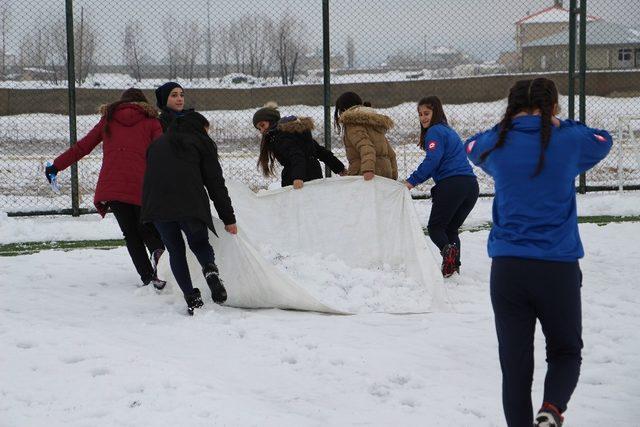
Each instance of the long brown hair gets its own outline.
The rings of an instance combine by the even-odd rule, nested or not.
[[[274,166],[275,162],[275,155],[271,143],[273,135],[273,128],[267,131],[262,137],[260,145],[260,150],[259,157],[257,163],[257,167],[263,174],[266,177],[275,176]]]
[[[124,91],[121,95],[120,100],[113,103],[109,104],[106,110],[105,117],[105,122],[104,132],[106,136],[110,134],[109,124],[112,119],[116,109],[121,105],[127,103],[137,102],[141,102],[148,103],[147,99],[144,94],[140,89],[134,88],[129,88]]]
[[[425,149],[425,143],[424,139],[427,132],[430,127],[437,124],[443,123],[448,125],[448,122],[441,103],[440,99],[436,96],[428,96],[421,99],[418,103],[417,107],[418,111],[421,106],[429,108],[432,112],[431,122],[427,128],[423,127],[420,123],[420,138],[417,144],[420,148]]]
[[[552,126],[551,120],[554,112],[554,107],[558,102],[558,92],[555,84],[552,80],[545,78],[538,78],[531,80],[522,80],[515,83],[510,90],[508,99],[508,103],[505,114],[499,125],[500,131],[497,143],[490,149],[482,153],[479,161],[484,162],[491,152],[504,146],[507,134],[511,128],[513,117],[519,113],[524,112],[532,113],[534,110],[539,109],[541,114],[541,128],[540,133],[541,137],[540,141],[541,147],[540,154],[535,172],[532,176],[537,176],[541,171],[544,165],[545,153],[550,141]]]

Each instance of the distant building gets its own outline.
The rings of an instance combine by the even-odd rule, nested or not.
[[[564,8],[562,0],[554,0],[553,6],[531,14],[522,18],[515,23],[516,27],[516,34],[515,39],[517,52],[521,52],[522,47],[532,42],[558,34],[568,32],[569,28],[570,13],[569,9]],[[587,16],[587,22],[592,22],[601,19],[594,16]]]
[[[640,68],[640,30],[601,20],[586,23],[587,68],[603,70]],[[568,69],[569,55],[567,47],[569,34],[568,29],[563,32],[530,41],[521,45],[523,71],[560,71]]]

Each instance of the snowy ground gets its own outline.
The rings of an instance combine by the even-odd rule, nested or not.
[[[207,301],[204,310],[191,319],[184,315],[184,303],[177,294],[136,287],[136,277],[124,248],[105,250],[47,251],[32,255],[0,258],[0,373],[0,426],[170,425],[334,425],[503,426],[500,399],[500,377],[488,288],[489,261],[485,249],[487,232],[463,233],[463,275],[445,283],[454,313],[412,315],[364,314],[352,316],[335,316],[275,310],[242,310],[216,306]],[[600,226],[589,224],[580,226],[587,254],[583,261],[584,359],[580,383],[568,410],[566,427],[598,424],[635,426],[640,415],[640,365],[636,362],[640,344],[640,297],[637,290],[640,229],[638,222]],[[537,335],[534,403],[539,404],[544,370],[544,343]]]

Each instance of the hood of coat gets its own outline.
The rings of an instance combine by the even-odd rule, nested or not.
[[[125,126],[133,126],[142,120],[148,118],[158,118],[158,112],[154,106],[144,102],[134,102],[130,103],[124,103],[117,106],[112,119]],[[99,107],[99,112],[103,118],[106,115],[109,104]]]
[[[364,106],[355,106],[342,113],[339,118],[340,123],[347,125],[362,125],[382,129],[386,131],[394,127],[394,121],[388,116],[377,113],[373,108]]]
[[[309,117],[300,117],[288,116],[290,117],[285,117],[280,120],[277,125],[277,130],[282,132],[293,133],[303,133],[312,131],[315,127],[313,119]]]

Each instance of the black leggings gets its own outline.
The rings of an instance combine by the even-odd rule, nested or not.
[[[140,215],[141,207],[139,206],[117,201],[109,201],[108,205],[115,217],[123,234],[130,257],[143,283],[148,284],[154,277],[154,272],[150,260],[150,256],[156,249],[165,249],[158,232],[152,224],[143,224],[140,220]],[[150,253],[148,255],[145,246]]]
[[[490,283],[490,289],[499,346],[500,363],[503,377],[502,394],[504,412],[508,426],[531,426],[533,422],[533,410],[531,396],[531,389],[534,370],[534,336],[536,320],[540,322],[546,341],[547,371],[544,386],[544,402],[551,403],[564,412],[578,381],[580,371],[582,342],[581,307],[580,292],[582,277],[578,262],[557,262],[505,257],[497,257],[492,260]]]
[[[460,249],[459,229],[475,205],[479,194],[479,189],[476,177],[472,176],[453,176],[439,181],[431,190],[432,207],[428,223],[429,237],[441,252],[446,245],[455,243]]]
[[[185,295],[193,293],[193,287],[188,267],[186,256],[186,251],[182,232],[185,233],[189,247],[196,257],[198,261],[203,268],[215,262],[214,253],[213,249],[208,239],[208,229],[206,224],[200,220],[192,219],[193,220],[173,221],[153,221],[156,226],[169,253],[171,270],[178,284]]]

